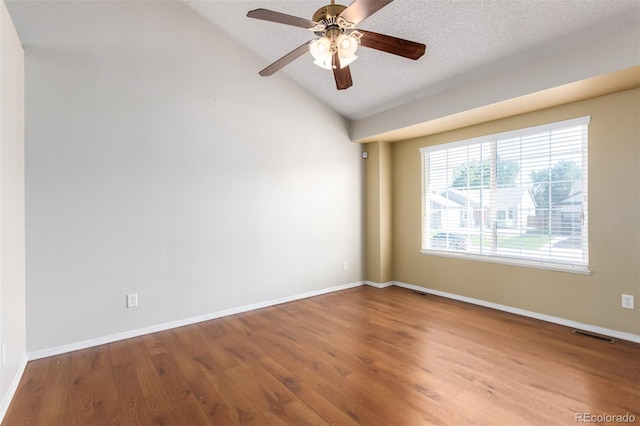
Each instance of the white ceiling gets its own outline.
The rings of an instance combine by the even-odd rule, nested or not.
[[[345,91],[337,91],[331,72],[313,65],[310,55],[301,57],[271,77],[265,77],[265,84],[272,78],[290,78],[350,120],[357,120],[441,91],[542,55],[552,49],[563,48],[590,38],[596,38],[628,23],[640,21],[640,0],[396,0],[357,26],[360,28],[424,43],[428,47],[425,56],[416,61],[361,47],[357,53],[359,59],[350,66],[354,85]],[[247,12],[259,7],[310,19],[314,12],[329,1],[293,0],[185,0],[186,4],[242,45],[253,51],[263,59],[266,66],[315,36],[310,32],[301,28],[247,18]]]

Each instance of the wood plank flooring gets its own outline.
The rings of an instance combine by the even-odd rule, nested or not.
[[[636,423],[640,423],[640,345],[621,341],[612,344],[572,334],[565,327],[395,287],[380,289],[364,286],[30,362],[2,425],[199,425],[216,424],[291,425],[324,424],[349,425],[492,424],[575,424],[577,413],[635,416]]]

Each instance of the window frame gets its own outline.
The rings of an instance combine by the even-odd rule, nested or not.
[[[589,260],[588,211],[588,135],[591,116],[584,116],[577,118],[555,122],[458,141],[424,147],[420,148],[421,161],[422,183],[421,254],[460,258],[478,261],[522,266],[583,274],[590,274]],[[491,253],[476,253],[463,250],[438,247],[432,247],[431,234],[438,228],[432,228],[430,224],[432,213],[431,204],[435,197],[429,197],[429,171],[427,161],[428,154],[436,152],[475,145],[482,147],[482,144],[493,144],[492,150],[496,150],[500,142],[520,138],[524,138],[578,126],[585,126],[581,140],[582,145],[581,149],[582,195],[581,207],[583,222],[580,229],[581,259],[573,261],[567,258],[558,261],[551,258],[537,258],[520,254],[510,255],[503,253],[497,253],[498,249],[496,241],[499,234],[499,211],[496,205],[490,212],[491,223],[489,229],[495,245]],[[494,181],[489,190],[496,190],[500,186]],[[492,156],[490,161],[495,168],[497,156]],[[453,166],[446,166],[446,173],[451,173]],[[450,229],[444,229],[440,231],[449,233]],[[547,217],[552,217],[550,210]],[[468,214],[465,208],[463,213]],[[511,211],[506,214],[508,218]]]

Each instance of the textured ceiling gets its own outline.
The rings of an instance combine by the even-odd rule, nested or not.
[[[340,114],[351,120],[359,119],[443,90],[535,57],[555,48],[602,35],[622,25],[640,20],[640,1],[634,0],[422,0],[396,0],[358,25],[359,28],[425,43],[428,51],[420,60],[414,61],[366,48],[360,48],[357,53],[359,59],[350,66],[354,85],[345,91],[337,91],[331,72],[313,65],[311,55],[301,57],[271,77],[265,77],[265,84],[272,78],[290,78],[329,105]],[[192,1],[184,0],[186,4],[242,45],[253,51],[263,59],[266,66],[315,36],[305,29],[247,18],[248,10],[263,8],[310,19],[314,12],[329,1],[273,0]],[[347,5],[351,2],[337,2]]]

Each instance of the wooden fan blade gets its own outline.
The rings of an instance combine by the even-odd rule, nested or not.
[[[333,72],[336,84],[337,90],[342,90],[347,89],[353,85],[353,84],[349,67],[340,68],[338,53],[337,52],[333,54],[332,60]]]
[[[308,45],[314,40],[310,40],[282,57],[258,73],[262,76],[269,76],[273,74],[281,69],[296,59],[308,52],[309,52]]]
[[[316,22],[310,20],[265,9],[260,8],[248,12],[247,17],[278,23],[295,26],[307,29],[315,26]]]
[[[405,57],[411,59],[416,60],[425,54],[426,47],[424,44],[411,41],[390,36],[376,33],[365,30],[359,30],[363,35],[360,40],[360,45],[370,48]]]
[[[347,7],[339,16],[352,23],[357,24],[373,14],[394,0],[355,0],[352,4]]]

